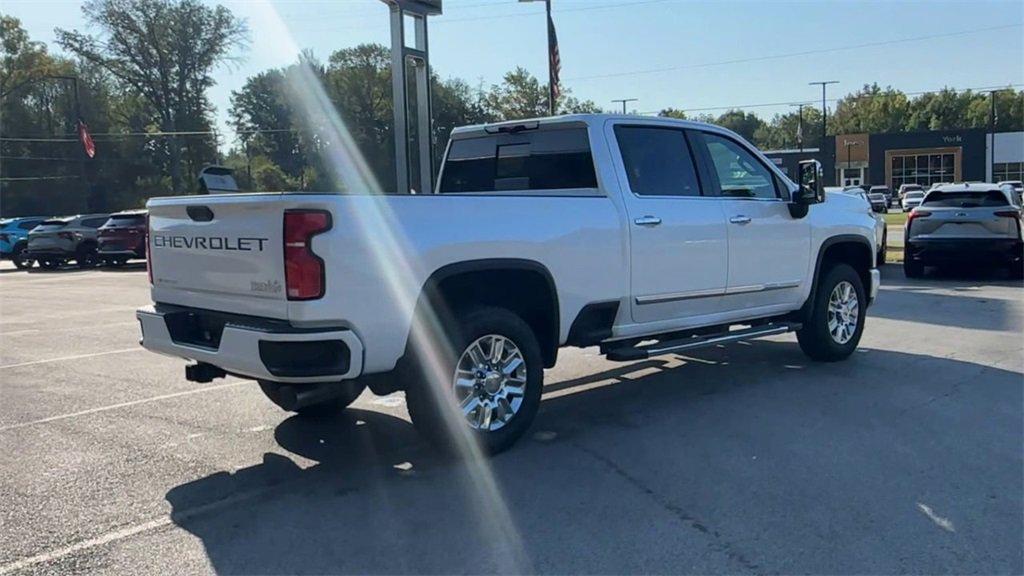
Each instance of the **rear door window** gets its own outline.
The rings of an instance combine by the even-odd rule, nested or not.
[[[597,189],[597,182],[586,127],[531,130],[515,133],[502,133],[470,138],[456,139],[452,141],[444,166],[439,192],[446,193],[502,192],[535,190]]]
[[[621,125],[615,127],[616,138],[631,191],[638,196],[701,196],[701,189],[691,150],[684,131],[680,129]]]

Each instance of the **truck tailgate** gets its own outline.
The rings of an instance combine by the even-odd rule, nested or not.
[[[296,197],[282,194],[233,194],[220,196],[199,196],[154,199],[149,202],[149,256],[153,279],[153,298],[156,302],[265,317],[286,319],[288,315],[283,252],[283,214]]]

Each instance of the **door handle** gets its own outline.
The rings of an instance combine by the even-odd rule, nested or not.
[[[645,226],[656,226],[661,224],[662,220],[658,217],[648,215],[635,219],[634,222],[636,225]]]
[[[751,218],[747,216],[743,215],[737,215],[729,219],[730,223],[743,225],[747,224],[751,222]]]

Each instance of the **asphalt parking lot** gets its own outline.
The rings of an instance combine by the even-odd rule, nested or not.
[[[629,364],[608,363],[593,350],[564,350],[558,367],[548,372],[546,397],[532,432],[512,450],[488,462],[452,462],[426,447],[409,424],[401,395],[360,398],[353,408],[333,419],[308,421],[283,413],[263,397],[254,383],[231,378],[200,386],[183,380],[183,362],[141,351],[132,310],[149,302],[144,269],[18,273],[5,261],[0,275],[0,572],[137,574],[144,573],[818,573],[1024,573],[1024,413],[1024,290],[1013,282],[971,273],[907,282],[897,266],[885,266],[880,301],[871,309],[861,349],[847,363],[810,364],[791,335]]]

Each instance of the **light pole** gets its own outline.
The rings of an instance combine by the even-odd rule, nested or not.
[[[548,47],[548,70],[549,74],[548,93],[549,115],[554,116],[556,107],[555,96],[556,89],[555,84],[555,74],[553,66],[552,58],[555,40],[553,36],[553,29],[551,15],[551,0],[518,0],[521,2],[532,2],[541,1],[545,2],[546,16],[547,43]]]
[[[627,109],[626,107],[628,102],[633,102],[638,101],[638,98],[627,98],[623,99],[613,99],[612,102],[615,103],[622,103],[622,112],[624,115],[627,114]]]
[[[810,82],[809,85],[821,85],[822,91],[822,126],[821,143],[820,147],[822,152],[822,160],[825,161],[825,155],[827,135],[827,119],[826,96],[826,86],[830,84],[838,84],[840,81],[816,81],[814,82]]]

